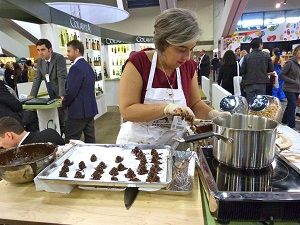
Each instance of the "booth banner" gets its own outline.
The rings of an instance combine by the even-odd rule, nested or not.
[[[241,43],[249,43],[253,40],[251,39],[258,37],[262,38],[263,42],[268,42],[289,41],[296,40],[300,39],[300,22],[296,23],[287,23],[277,24],[276,26],[272,26],[268,28],[260,30],[246,32],[234,33],[233,35],[226,37],[224,37],[223,46],[223,53],[227,50],[233,50],[233,51],[238,47],[239,47]]]

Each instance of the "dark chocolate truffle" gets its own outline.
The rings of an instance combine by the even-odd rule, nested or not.
[[[69,168],[65,163],[64,165],[61,169],[61,171],[68,172],[69,172]]]
[[[93,162],[97,161],[97,156],[94,154],[93,153],[90,159],[91,162]]]
[[[69,159],[66,159],[64,162],[65,165],[69,166],[73,165],[73,161],[72,163]]]
[[[102,177],[100,172],[96,170],[96,172],[95,170],[91,176],[93,180],[100,180],[101,176]]]
[[[130,167],[127,171],[127,172],[124,176],[127,178],[132,178],[136,176],[134,172]]]
[[[113,176],[117,176],[119,173],[117,168],[115,167],[114,167],[110,170],[109,174]]]
[[[115,160],[116,163],[119,163],[123,161],[123,158],[121,156],[117,156]]]
[[[116,181],[118,181],[118,178],[116,176],[112,176],[111,179],[111,180]]]
[[[67,177],[67,173],[64,171],[60,171],[59,173],[59,177]]]
[[[140,182],[141,180],[136,177],[132,177],[134,178],[130,178],[130,181]]]
[[[102,168],[99,164],[95,169],[97,171],[101,174],[105,173],[104,172],[103,166]]]
[[[117,168],[119,172],[120,171],[123,171],[129,168],[125,167],[122,163],[120,163]]]
[[[86,176],[80,172],[82,171],[77,171],[75,174],[74,178],[83,178]]]
[[[104,169],[108,168],[107,167],[107,166],[102,160],[99,164],[99,166],[103,168]]]
[[[86,166],[84,162],[85,161],[81,161],[79,164],[79,169],[82,170],[86,168]]]

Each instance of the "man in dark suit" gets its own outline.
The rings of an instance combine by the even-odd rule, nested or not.
[[[63,97],[65,93],[65,86],[67,74],[66,61],[63,55],[53,52],[52,45],[50,41],[46,39],[39,39],[36,45],[39,56],[40,56],[37,61],[37,68],[30,94],[30,97],[36,97],[41,84],[42,80],[45,80],[47,88],[50,98],[54,98],[58,99]],[[65,124],[66,114],[64,110],[60,108],[58,108],[60,127],[63,134]]]
[[[17,96],[13,89],[12,89],[2,81],[0,79],[0,118],[7,116],[15,118],[17,121],[25,127],[27,131],[35,131],[39,129],[38,124],[38,119],[35,111],[27,111],[22,109],[22,104],[17,98]]]
[[[201,76],[205,76],[205,77],[209,78],[210,70],[210,58],[209,56],[205,54],[205,50],[203,48],[200,52],[200,55],[198,69],[198,83],[201,84]]]
[[[26,144],[35,143],[45,143],[49,142],[53,143],[57,145],[64,145],[65,143],[61,136],[53,129],[49,128],[44,130],[40,132],[29,132],[25,131],[22,125],[15,119],[11,117],[2,117],[4,118],[0,118],[0,147],[6,148],[10,148]]]
[[[70,69],[67,79],[66,88],[66,92],[62,102],[63,107],[68,109],[68,114],[65,129],[65,139],[67,143],[71,139],[80,139],[82,132],[84,133],[84,139],[86,143],[95,143],[94,117],[98,112],[95,95],[95,79],[94,72],[92,68],[87,61],[83,58],[84,52],[84,47],[81,41],[75,40],[71,40],[67,45],[67,55],[73,64]]]

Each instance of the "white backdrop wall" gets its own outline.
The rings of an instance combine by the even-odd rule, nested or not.
[[[119,22],[111,24],[99,25],[101,27],[121,32],[130,34],[136,36],[140,35],[145,36],[153,36],[153,28],[156,16],[160,13],[160,7],[147,7],[145,8],[141,8],[130,10],[128,10],[130,14],[129,18],[124,21]],[[199,23],[201,28],[203,32],[200,41],[209,41],[213,40],[213,2],[210,0],[187,0],[183,1],[177,1],[177,8],[185,8],[194,11],[199,19]]]

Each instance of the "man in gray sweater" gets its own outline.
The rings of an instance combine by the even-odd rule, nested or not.
[[[254,38],[251,42],[251,48],[253,49],[251,53],[244,56],[243,65],[242,63],[241,73],[244,86],[244,90],[246,93],[247,102],[257,95],[266,95],[266,85],[270,83],[270,79],[269,79],[268,75],[272,75],[274,70],[274,66],[272,61],[269,55],[261,51],[263,48],[263,43],[261,38]]]

